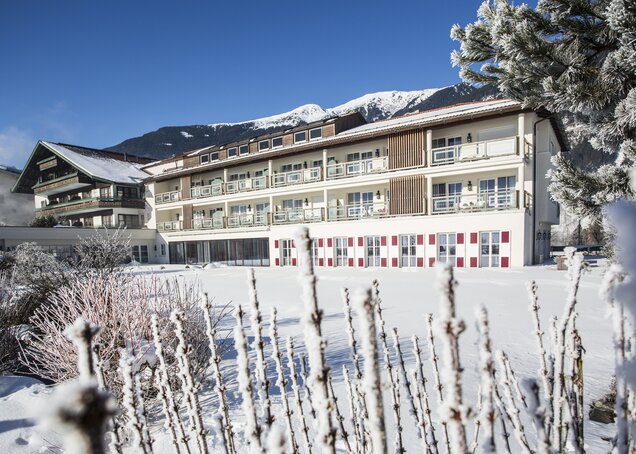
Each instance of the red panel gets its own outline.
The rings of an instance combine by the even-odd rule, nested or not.
[[[381,236],[381,246],[386,246],[387,244],[387,236]]]
[[[457,267],[464,267],[464,258],[462,257],[458,257],[457,260]]]
[[[392,241],[392,246],[397,246],[398,244],[398,236],[396,235],[394,235],[391,237]]]
[[[435,264],[435,258],[431,257],[430,259],[429,257],[429,267],[433,267]]]
[[[296,245],[295,240],[292,240],[292,248],[296,248]]]
[[[510,232],[508,231],[505,231],[501,232],[501,239],[502,243],[509,243],[509,236]]]
[[[385,258],[381,258],[381,267],[387,267],[387,259]]]
[[[353,240],[355,239],[352,237],[348,237],[348,247],[353,247],[354,243]]]
[[[319,247],[323,247],[324,245],[324,240],[323,238],[319,238],[318,241],[318,243]]]
[[[277,240],[275,240],[274,245],[274,246],[277,250],[279,247],[279,241]]]
[[[424,236],[423,234],[419,234],[418,236],[417,234],[417,245],[423,245],[424,243]]]
[[[476,268],[477,266],[477,257],[470,257],[470,267],[472,268]]]
[[[297,266],[297,260],[296,258],[292,258],[292,266]]]
[[[358,267],[364,267],[364,259],[362,258],[358,258]]]
[[[505,267],[505,268],[509,267],[509,258],[507,257],[501,257],[501,267]]]
[[[435,234],[429,234],[429,245],[433,245],[437,244],[435,242]]]
[[[327,261],[329,267],[333,267],[333,258],[328,258]]]
[[[328,238],[327,240],[327,244],[330,249],[332,246],[332,240],[333,242],[332,238]]]
[[[457,233],[457,244],[464,244],[464,233]]]
[[[348,261],[348,265],[349,267],[353,267],[354,265],[354,260],[353,258],[349,258]]]
[[[396,257],[392,258],[392,267],[398,267],[398,258],[394,258]]]
[[[275,259],[275,264],[276,266],[280,266],[280,259],[278,258]]]
[[[418,257],[417,260],[417,267],[423,267],[424,265],[424,258],[420,257]]]
[[[358,237],[358,245],[359,247],[363,247],[364,245],[364,238],[362,237]]]
[[[319,258],[319,266],[323,267],[324,265],[324,260],[323,258]]]
[[[470,235],[470,243],[473,244],[477,244],[478,240],[478,233],[476,232],[471,232]]]

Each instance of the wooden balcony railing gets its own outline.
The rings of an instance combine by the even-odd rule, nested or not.
[[[145,201],[141,199],[115,198],[93,197],[95,198],[79,198],[62,203],[49,203],[48,205],[36,209],[38,212],[52,215],[65,214],[81,210],[100,208],[134,208],[143,209],[145,206]]]

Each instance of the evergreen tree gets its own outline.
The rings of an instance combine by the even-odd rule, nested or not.
[[[460,76],[470,83],[495,85],[507,96],[535,109],[544,108],[554,113],[570,115],[576,122],[576,131],[597,150],[614,155],[616,159],[595,169],[586,169],[573,165],[565,155],[557,155],[553,160],[556,169],[550,172],[550,192],[555,199],[574,213],[599,219],[603,205],[618,198],[634,196],[629,183],[629,173],[636,160],[636,0],[539,0],[536,10],[524,4],[517,6],[507,0],[493,0],[483,2],[477,13],[477,21],[463,28],[457,24],[452,28],[451,37],[460,42],[460,50],[454,51],[451,58],[454,65],[460,67]]]

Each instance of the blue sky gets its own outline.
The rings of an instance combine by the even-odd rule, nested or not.
[[[280,1],[256,2],[108,0],[102,1],[1,0],[0,11],[0,162],[21,167],[38,138],[101,148],[164,126],[240,121],[280,113],[310,102],[330,108],[366,93],[389,90],[411,90],[446,86],[459,82],[457,69],[450,67],[449,54],[456,44],[448,38],[451,24],[472,22],[482,0],[436,1]]]

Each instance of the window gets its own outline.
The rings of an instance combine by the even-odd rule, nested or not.
[[[281,239],[281,266],[288,266],[292,265],[292,239]]]
[[[281,166],[281,171],[282,173],[294,171],[299,170],[301,170],[303,166],[299,163],[295,164],[286,164]]]
[[[283,200],[282,203],[283,210],[292,210],[299,209],[303,208],[304,203],[302,199],[289,199],[287,200]]]
[[[319,247],[318,240],[314,238],[312,238],[311,243],[311,250],[312,262],[314,266],[319,266]]]
[[[365,237],[366,249],[366,267],[376,267],[381,265],[380,251],[380,247],[381,243],[380,236],[369,236]]]
[[[416,235],[400,235],[400,267],[416,267]]]
[[[244,156],[242,155],[247,155],[249,152],[249,146],[247,144],[239,146],[239,155]]]
[[[244,180],[247,178],[247,173],[239,173],[235,174],[231,174],[229,177],[229,181],[233,181]]]
[[[118,226],[122,227],[124,226],[134,228],[139,228],[141,225],[138,215],[133,215],[119,214],[118,217]]]
[[[437,139],[432,139],[432,147],[433,149],[438,148],[444,148],[446,145],[446,139],[444,138],[439,138]]]
[[[294,135],[294,143],[302,143],[307,141],[307,131],[299,131],[301,132],[296,132]]]
[[[323,163],[322,159],[320,160],[316,160],[312,161],[312,167],[322,167]]]
[[[441,233],[437,235],[438,252],[437,257],[438,262],[447,263],[451,264],[452,266],[456,265],[456,233]]]
[[[480,232],[480,267],[499,267],[500,241],[500,232],[496,231],[490,232]]]
[[[355,161],[372,159],[373,158],[373,154],[372,150],[367,152],[358,152],[347,154],[347,162],[351,162]]]
[[[368,192],[362,192],[348,193],[347,198],[349,205],[369,205],[373,203],[374,192],[370,191]]]
[[[83,225],[86,227],[93,227],[93,219],[92,217],[88,217],[83,219]]]
[[[309,134],[310,140],[314,140],[319,139],[322,137],[322,129],[320,128],[314,128],[309,131]]]
[[[107,227],[112,227],[112,216],[102,216],[101,218],[101,222],[102,226]]]
[[[134,199],[138,198],[138,193],[137,188],[135,188],[118,186],[116,187],[117,191],[117,196],[118,198],[127,199]]]
[[[461,137],[452,137],[450,138],[441,138],[433,139],[432,142],[432,149],[450,147],[454,146],[459,145],[463,142]]]
[[[111,196],[111,187],[110,186],[106,187],[100,188],[100,198],[110,198]]]
[[[278,138],[273,138],[271,142],[271,147],[274,148],[279,148],[283,146],[283,138],[281,137],[276,137]]]
[[[233,148],[228,148],[227,153],[228,158],[232,158],[237,156],[237,148],[235,147],[231,147]]]
[[[147,245],[135,245],[133,246],[132,247],[132,259],[139,263],[148,263],[148,249]],[[165,245],[164,248],[165,250]]]
[[[335,266],[347,266],[347,237],[335,237],[334,240],[334,248],[335,262]]]
[[[495,208],[500,207],[509,207],[514,206],[514,190],[516,182],[516,176],[507,176],[504,177],[485,179],[479,181],[479,200],[485,202],[487,207]]]
[[[218,150],[210,153],[210,161],[215,161],[219,159],[219,154]]]
[[[206,154],[199,156],[200,164],[204,164],[209,162],[210,158],[211,157],[207,154]]]
[[[166,246],[165,244],[161,244],[160,247],[160,251],[162,256],[165,256],[166,254]]]
[[[268,150],[270,146],[269,144],[269,140],[263,140],[258,143],[258,147],[259,151],[261,151]]]

